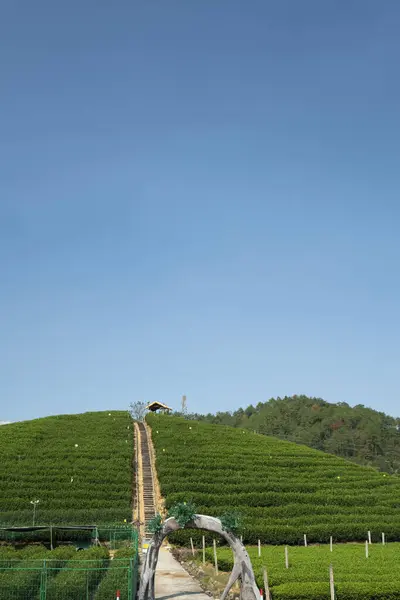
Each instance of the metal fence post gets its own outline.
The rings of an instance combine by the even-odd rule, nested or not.
[[[40,600],[46,600],[47,582],[46,559],[43,560],[43,565],[41,573],[40,584]]]
[[[128,600],[135,600],[137,595],[138,585],[138,566],[139,562],[138,558],[138,554],[136,553],[134,558],[130,558],[130,584],[127,588],[131,591],[128,594]]]
[[[133,600],[133,578],[132,563],[132,559],[131,557],[128,569],[128,600]]]

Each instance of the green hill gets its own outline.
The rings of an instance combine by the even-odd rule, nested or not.
[[[31,525],[33,517],[33,507],[29,501],[39,499],[36,516],[36,524],[93,524],[120,523],[126,518],[130,522],[132,513],[133,459],[133,440],[132,421],[128,412],[87,412],[79,415],[64,415],[11,424],[0,427],[0,525]]]
[[[303,395],[274,399],[232,412],[220,412],[204,415],[192,414],[186,418],[248,429],[267,435],[271,435],[328,452],[367,466],[373,466],[385,472],[394,474],[400,472],[400,419],[388,416],[384,413],[359,405],[352,407],[345,403],[331,404],[319,398],[312,398]]]
[[[152,429],[152,438],[156,450],[157,470],[163,495],[168,507],[177,502],[192,500],[199,512],[219,516],[234,509],[244,516],[244,540],[254,544],[259,538],[264,543],[301,543],[306,533],[310,542],[327,542],[332,534],[334,541],[366,540],[368,530],[372,532],[373,539],[378,540],[384,531],[388,540],[400,540],[400,479],[313,449],[267,436],[255,434],[246,429],[240,429],[187,420],[179,417],[160,415],[148,415],[147,420]]]

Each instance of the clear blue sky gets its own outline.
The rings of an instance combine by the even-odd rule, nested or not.
[[[190,411],[231,410],[278,395],[307,393],[334,402],[360,403],[398,415],[400,347],[400,237],[400,78],[400,6],[398,1],[243,0],[93,0],[61,2],[50,0],[3,0],[0,9],[0,420],[15,420],[60,413],[126,407],[130,401],[159,399],[178,408],[181,395],[186,393]]]

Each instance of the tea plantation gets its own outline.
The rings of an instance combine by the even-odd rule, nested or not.
[[[122,598],[129,598],[128,588],[135,588],[134,580],[136,576],[136,564],[134,560],[136,552],[134,548],[124,548],[116,551],[112,561],[110,560],[109,551],[104,547],[93,548],[76,553],[73,547],[60,547],[53,551],[49,551],[40,546],[31,546],[19,551],[6,547],[0,547],[0,600],[23,600],[43,598],[50,600],[77,600],[90,598],[94,600],[108,600],[115,597],[115,590],[120,589]]]
[[[331,535],[334,541],[365,541],[368,531],[372,531],[372,540],[379,541],[384,531],[387,541],[400,540],[400,479],[307,447],[252,433],[248,431],[193,421],[167,415],[148,415],[147,420],[152,429],[152,438],[156,451],[157,469],[162,494],[166,500],[167,508],[179,501],[193,501],[198,512],[218,516],[236,509],[243,517],[243,540],[248,543],[257,543],[258,539],[267,544],[298,544],[303,542],[303,535],[307,534],[309,542],[328,542]],[[181,532],[178,539],[184,540],[186,532]]]
[[[132,509],[133,463],[133,439],[132,420],[126,411],[84,413],[79,415],[64,415],[11,424],[0,427],[0,526],[15,525],[31,525],[33,521],[32,500],[38,500],[35,524],[111,524],[131,521]]]
[[[267,566],[269,585],[273,598],[277,600],[305,599],[310,600],[322,600],[330,597],[329,578],[329,566],[333,567],[336,597],[342,600],[364,600],[370,598],[398,599],[400,595],[400,583],[397,571],[400,558],[400,544],[373,544],[369,546],[369,558],[365,554],[364,544],[344,544],[333,546],[333,553],[328,546],[298,547],[289,549],[289,569],[285,567],[284,547],[275,546],[263,547],[259,558],[257,548],[247,548],[252,562],[258,586],[264,589],[263,570]],[[231,571],[233,566],[232,551],[228,548],[218,548],[217,554],[220,570]],[[214,559],[212,549],[207,549],[206,557],[211,563]]]

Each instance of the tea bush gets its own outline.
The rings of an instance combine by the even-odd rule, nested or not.
[[[121,593],[121,598],[128,598],[128,585],[133,583],[128,576],[128,569],[132,561],[135,557],[135,550],[127,548],[122,548],[116,552],[113,561],[110,561],[108,570],[105,576],[102,580],[95,596],[95,600],[108,600],[114,597],[115,591],[118,589]],[[132,569],[132,576],[133,574],[133,567]]]
[[[135,549],[126,547],[115,552],[115,557],[111,561],[107,547],[95,547],[78,552],[71,546],[62,546],[50,552],[42,546],[34,545],[18,551],[11,547],[0,547],[0,600],[36,600],[43,595],[49,600],[85,600],[89,597],[98,600],[113,598],[116,590],[120,589],[123,599],[127,597],[128,585],[134,583],[136,576]]]
[[[289,549],[289,569],[285,568],[284,546],[263,547],[260,558],[256,547],[247,547],[252,562],[258,586],[264,589],[263,570],[267,566],[270,591],[274,599],[287,600],[324,600],[329,597],[329,565],[333,566],[336,596],[341,600],[400,599],[400,582],[396,572],[400,557],[400,543],[394,543],[386,545],[374,544],[369,546],[369,558],[365,558],[365,544],[334,545],[331,553],[329,546],[294,547]],[[219,570],[230,571],[233,565],[232,551],[226,547],[217,549]],[[212,549],[207,548],[206,555],[210,562],[214,561]]]
[[[12,598],[14,600],[24,600],[38,597],[44,568],[46,569],[46,577],[47,585],[51,587],[53,578],[77,555],[75,548],[70,546],[66,547],[61,546],[53,551],[48,551],[44,546],[32,545],[20,550],[5,546],[0,548],[0,600]],[[87,551],[88,556],[94,557],[93,551],[98,552],[98,548]]]
[[[107,548],[93,548],[79,552],[79,560],[72,560],[66,563],[63,568],[51,582],[47,585],[46,594],[46,600],[75,600],[92,596],[107,572],[109,554]]]
[[[0,526],[32,524],[33,508],[29,501],[39,499],[36,514],[36,524],[111,524],[131,519],[133,475],[133,425],[128,412],[115,411],[111,412],[94,412],[77,415],[64,415],[11,424],[0,427]]]
[[[149,414],[146,419],[152,429],[152,437],[156,453],[156,465],[162,493],[168,508],[180,501],[193,501],[198,512],[215,516],[234,510],[243,516],[243,538],[248,543],[257,543],[258,539],[267,544],[301,544],[306,533],[310,543],[328,542],[331,535],[335,541],[361,541],[366,539],[368,530],[372,532],[373,541],[379,541],[384,531],[388,541],[400,540],[400,478],[386,474],[304,446],[234,428],[194,421],[172,416]],[[173,541],[187,543],[190,535],[199,541],[201,534],[183,531],[173,535]]]

